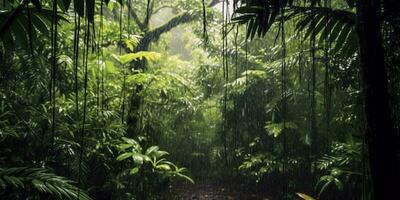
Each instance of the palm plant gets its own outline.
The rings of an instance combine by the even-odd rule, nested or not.
[[[345,54],[349,55],[355,52],[357,39],[360,52],[359,56],[361,63],[361,67],[363,86],[365,93],[365,109],[367,121],[367,126],[366,137],[370,155],[369,155],[372,179],[374,182],[375,198],[384,198],[394,194],[395,189],[390,187],[382,187],[384,180],[378,177],[392,176],[389,173],[394,173],[396,178],[399,176],[397,159],[395,153],[396,146],[395,142],[396,134],[393,128],[393,121],[390,114],[391,106],[389,102],[389,96],[387,74],[384,59],[381,30],[384,22],[392,23],[392,20],[381,18],[381,5],[386,5],[384,13],[392,13],[393,8],[388,8],[387,4],[399,9],[400,5],[396,4],[389,0],[359,1],[350,0],[346,2],[350,9],[357,8],[357,19],[353,13],[343,12],[332,12],[326,9],[317,9],[317,5],[321,5],[322,1],[318,0],[305,1],[309,8],[305,9],[296,9],[304,13],[311,13],[307,16],[297,25],[300,30],[308,24],[310,28],[307,34],[312,36],[310,40],[313,45],[312,52],[314,61],[315,55],[315,42],[318,31],[324,30],[325,41],[334,42],[329,40],[329,35],[339,40],[335,48],[336,51],[344,47]],[[241,0],[241,5],[236,11],[236,21],[243,24],[247,24],[247,37],[253,39],[256,35],[260,36],[264,36],[274,22],[280,22],[282,29],[285,22],[285,18],[286,8],[292,8],[296,1],[275,1],[271,0],[265,1]],[[380,105],[384,107],[383,109],[375,110],[373,105]],[[383,162],[387,166],[391,166],[390,170],[381,168]],[[328,17],[322,17],[321,10],[330,15]],[[355,33],[354,24],[357,28],[357,37]],[[379,135],[382,131],[387,135]],[[384,141],[392,141],[388,145]],[[282,17],[277,17],[280,13]]]
[[[0,195],[5,198],[22,198],[29,195],[29,196],[38,198],[42,198],[46,196],[50,196],[56,199],[67,199],[71,200],[76,199],[87,200],[91,200],[91,199],[86,192],[76,187],[73,182],[63,177],[54,174],[43,168],[25,167],[12,167],[10,168],[0,168],[0,186],[1,188]]]

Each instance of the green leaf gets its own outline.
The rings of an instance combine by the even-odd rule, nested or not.
[[[167,164],[160,164],[158,165],[154,168],[161,170],[167,171],[171,171],[171,167]]]
[[[316,199],[310,196],[303,193],[296,193],[297,195],[298,196],[303,199],[306,200],[316,200]]]
[[[134,155],[134,153],[127,152],[125,153],[124,153],[120,155],[117,157],[117,161],[121,161],[126,159]]]
[[[187,180],[193,184],[195,184],[194,180],[188,176],[180,173],[177,173],[176,175],[186,180]]]
[[[43,182],[39,180],[35,179],[34,180],[33,178],[32,183],[36,189],[38,189],[40,191],[45,192],[46,190],[44,188],[45,186]]]
[[[331,183],[331,179],[327,180],[321,188],[318,194],[318,196],[321,196],[322,194],[330,184]]]
[[[253,19],[256,16],[249,14],[245,14],[247,15],[240,15],[232,18],[232,22],[235,23],[244,24]]]
[[[343,47],[342,50],[342,55],[345,57],[349,57],[355,54],[357,51],[359,47],[358,42],[358,38],[357,34],[356,34],[354,29],[352,29],[349,34],[348,38],[345,40],[346,42]]]
[[[105,63],[105,71],[109,74],[115,74],[119,71],[118,70],[112,62],[108,60],[106,60]]]
[[[35,27],[42,33],[46,35],[47,35],[49,31],[47,26],[45,22],[43,21],[39,15],[33,14],[31,20],[32,18],[32,23],[34,27]]]
[[[337,187],[340,191],[343,190],[343,186],[344,187],[342,182],[337,178],[334,178],[334,182]]]
[[[163,157],[164,156],[169,155],[169,153],[165,151],[156,151],[155,154],[156,157],[159,158]]]
[[[15,168],[0,168],[0,186],[3,183],[11,187],[22,188],[26,185],[32,185],[31,189],[36,189],[38,192],[47,194],[52,195],[51,199],[76,199],[79,191],[81,198],[79,199],[84,200],[89,200],[91,199],[85,192],[71,184],[73,182],[63,177],[54,174],[49,172],[45,169],[41,168],[17,167]]]
[[[129,138],[123,137],[122,140],[127,143],[129,144],[136,145],[138,144],[136,140]]]
[[[125,150],[129,148],[133,147],[133,144],[128,144],[130,143],[126,144],[122,144],[118,145],[118,148],[121,150]]]
[[[275,123],[267,122],[267,123],[264,128],[268,131],[268,134],[274,137],[278,137],[282,132],[284,128],[284,124],[282,123]],[[286,125],[286,129],[296,129],[297,127],[298,126],[294,123],[292,122],[286,122],[285,125]]]
[[[142,165],[144,160],[148,160],[145,158],[148,157],[143,155],[143,154],[136,153],[132,153],[132,158],[137,166],[141,166]]]
[[[130,175],[133,175],[138,173],[139,171],[139,167],[136,167],[130,170]]]
[[[333,42],[334,41],[339,37],[339,34],[343,28],[344,25],[345,27],[345,23],[344,23],[340,21],[338,21],[334,26],[332,29],[331,33],[330,34],[330,38]]]
[[[154,61],[159,60],[161,56],[159,53],[146,51],[142,51],[135,53],[131,53],[120,56],[119,57],[119,62],[123,65],[127,64],[133,61],[143,60],[144,59],[150,61]]]
[[[333,19],[329,19],[329,20],[325,25],[322,30],[321,34],[320,35],[319,41],[317,42],[322,43],[327,39],[330,39],[329,36],[332,30],[332,29],[336,22],[337,21]]]
[[[339,35],[337,40],[336,41],[336,45],[334,49],[333,50],[334,53],[338,52],[343,46],[345,44],[346,40],[347,37],[348,39],[348,35],[351,34],[351,29],[354,28],[350,25],[348,25],[346,24],[342,29]]]
[[[13,176],[4,176],[3,179],[5,180],[9,183],[13,185],[14,187],[19,188],[24,188],[24,185],[21,180]]]
[[[150,147],[147,149],[145,154],[149,156],[152,156],[153,153],[159,150],[159,147],[157,146],[154,146]]]
[[[300,31],[299,32],[304,30],[307,26],[308,25],[310,24],[314,16],[312,15],[307,15],[303,20],[303,18],[299,21],[297,22],[296,27],[296,31]]]
[[[136,35],[132,36],[129,38],[123,39],[123,41],[127,48],[132,52],[133,52],[135,47],[138,45],[140,36],[134,36]]]
[[[251,33],[254,25],[254,19],[253,19],[249,21],[247,25],[246,37],[247,39],[250,38]]]

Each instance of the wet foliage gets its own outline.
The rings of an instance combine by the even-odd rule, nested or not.
[[[337,200],[346,199],[386,199],[396,193],[396,184],[389,184],[383,179],[398,180],[399,176],[399,67],[398,25],[400,4],[395,0],[212,0],[42,0],[0,0],[0,199],[11,199],[273,199]]]

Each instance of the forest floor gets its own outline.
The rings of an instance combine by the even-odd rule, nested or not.
[[[255,187],[241,183],[240,180],[225,179],[223,180],[214,180],[206,179],[204,180],[196,181],[195,184],[185,182],[181,182],[173,183],[170,188],[170,193],[166,199],[171,200],[269,200],[266,195],[259,189]]]

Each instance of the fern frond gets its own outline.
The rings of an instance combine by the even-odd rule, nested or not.
[[[71,199],[69,200],[77,199],[84,200],[91,200],[91,199],[86,192],[73,185],[74,182],[63,177],[55,175],[56,174],[50,172],[46,169],[42,168],[18,167],[14,167],[12,168],[0,168],[0,186],[3,190],[7,187],[12,187],[19,190],[27,190],[27,188],[31,188],[36,190],[41,193],[48,194],[52,195],[58,199]]]

